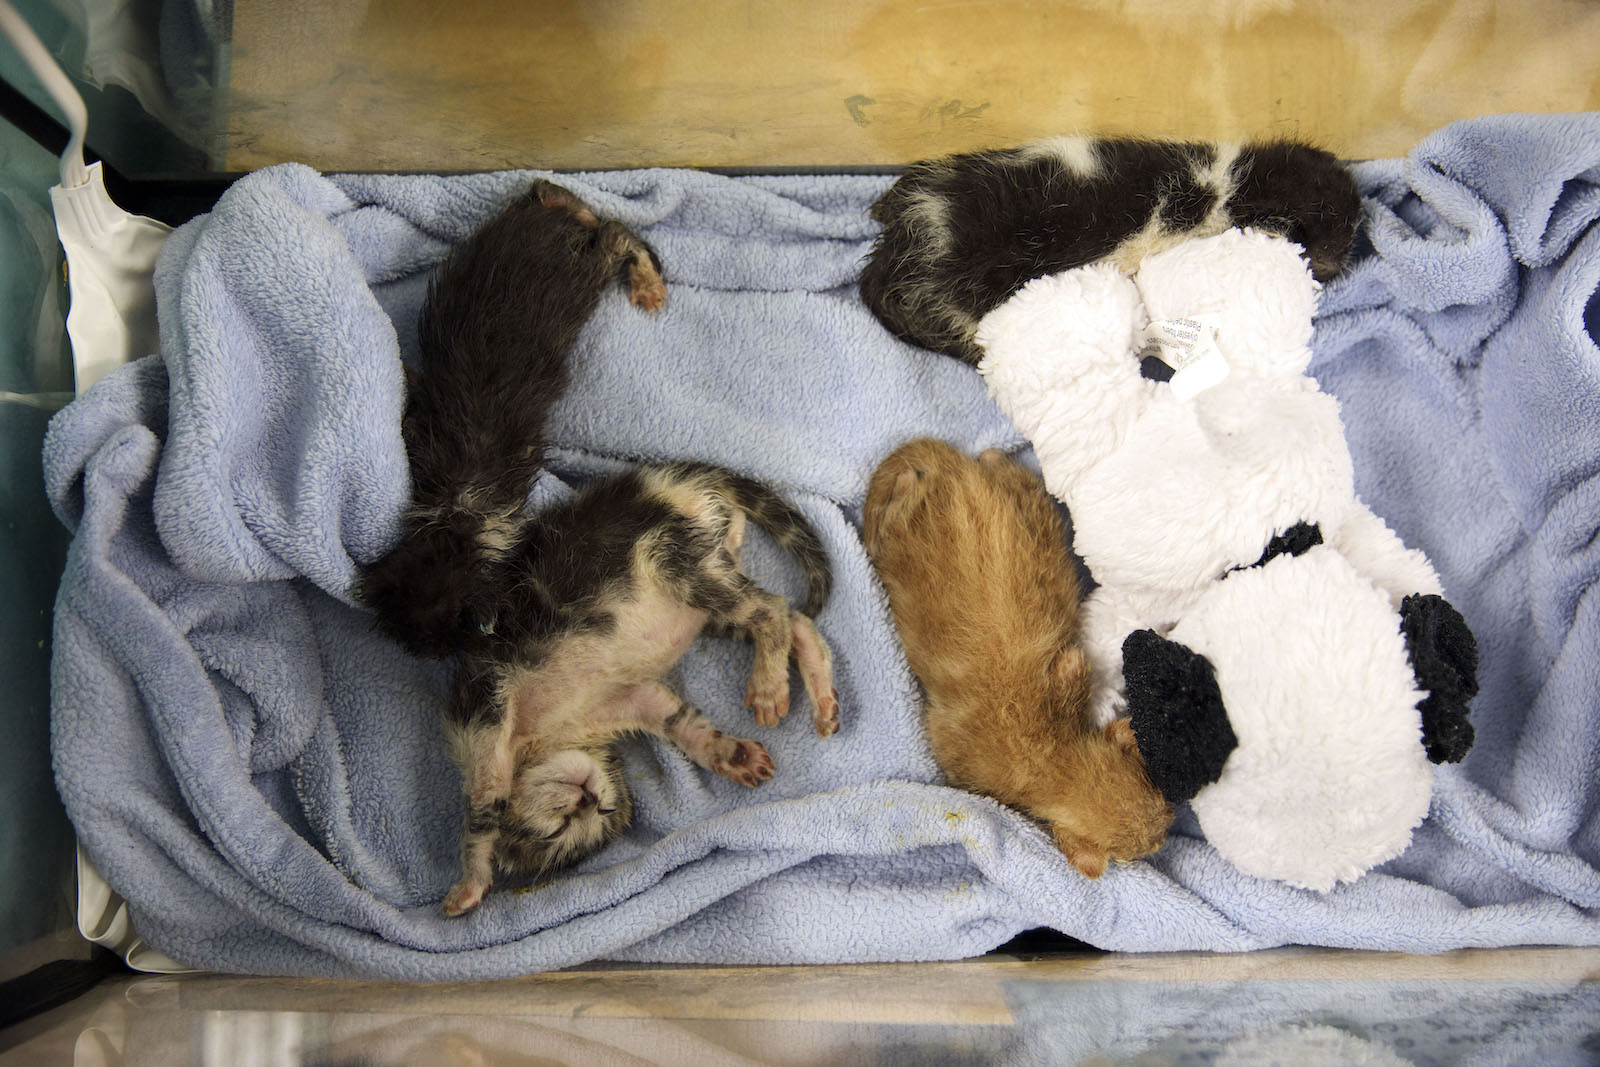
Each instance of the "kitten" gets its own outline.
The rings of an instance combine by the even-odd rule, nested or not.
[[[625,271],[633,303],[648,312],[663,308],[666,295],[657,257],[645,242],[616,220],[602,220],[572,192],[542,179],[449,253],[431,280],[419,322],[420,374],[408,373],[408,402],[402,425],[412,475],[412,499],[397,546],[365,571],[359,598],[378,613],[377,627],[417,656],[440,657],[460,650],[478,626],[493,626],[500,583],[496,565],[516,547],[526,521],[521,510],[544,459],[547,413],[569,384],[568,353],[607,285]]]
[[[821,545],[806,520],[763,485],[719,468],[688,462],[639,469],[589,483],[574,497],[533,517],[500,571],[507,592],[493,633],[481,635],[465,655],[448,711],[452,750],[462,770],[469,808],[463,837],[463,873],[441,906],[449,916],[475,908],[492,884],[493,868],[536,875],[573,863],[613,840],[630,823],[631,803],[613,744],[624,733],[651,733],[669,740],[702,767],[751,787],[773,776],[773,760],[757,741],[726,735],[660,681],[704,629],[753,638],[756,654],[744,701],[761,725],[774,726],[789,710],[788,658],[796,658],[819,738],[832,735],[840,725],[830,651],[811,620],[828,596],[832,578]],[[756,585],[738,567],[747,518],[765,529],[802,564],[809,590],[802,611],[792,611],[783,598]]]
[[[885,586],[911,669],[925,690],[925,723],[933,753],[952,785],[992,797],[1048,825],[1057,844],[1073,866],[1092,879],[1103,873],[1108,860],[1131,861],[1160,848],[1174,813],[1148,777],[1128,720],[1119,719],[1100,730],[1089,721],[1090,669],[1078,637],[1079,586],[1059,513],[1037,477],[994,449],[973,460],[943,442],[924,439],[901,446],[872,475],[863,515],[865,547]]]
[[[1119,138],[1055,137],[1008,149],[961,154],[912,164],[872,207],[872,217],[884,226],[859,280],[863,300],[889,330],[902,339],[977,365],[984,354],[973,338],[979,320],[1032,279],[1107,259],[1131,273],[1144,257],[1192,237],[1209,236],[1233,226],[1250,226],[1279,234],[1302,246],[1318,281],[1326,281],[1343,269],[1362,210],[1354,179],[1332,154],[1287,140],[1228,145]]]

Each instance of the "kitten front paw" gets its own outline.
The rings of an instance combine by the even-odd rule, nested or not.
[[[442,903],[442,910],[445,915],[453,917],[458,916],[477,907],[485,896],[488,888],[488,884],[463,879],[453,886]]]
[[[721,737],[713,751],[708,766],[717,774],[750,787],[754,787],[772,778],[775,771],[775,764],[767,751],[760,743],[746,739]]]
[[[630,300],[634,305],[648,312],[656,312],[665,307],[667,300],[667,292],[664,280],[654,268],[647,264],[641,265],[637,261],[629,266]]]
[[[751,709],[758,724],[769,727],[776,726],[789,710],[789,691],[786,676],[775,682],[769,680],[763,684],[753,675],[748,683],[744,706]]]

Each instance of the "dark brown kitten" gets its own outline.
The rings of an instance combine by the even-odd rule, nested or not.
[[[625,274],[633,303],[650,312],[665,306],[665,290],[654,251],[620,222],[601,219],[571,191],[541,180],[451,252],[432,278],[419,322],[420,374],[408,374],[408,403],[402,427],[411,469],[412,497],[399,543],[363,575],[359,596],[378,616],[377,627],[415,654],[436,658],[459,650],[479,626],[493,626],[501,581],[497,566],[517,544],[524,526],[523,505],[545,459],[547,413],[568,387],[568,354],[606,287]]]

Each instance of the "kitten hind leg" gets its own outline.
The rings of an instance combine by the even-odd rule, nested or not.
[[[789,607],[783,598],[762,588],[742,575],[734,573],[734,603],[714,621],[724,627],[748,634],[754,645],[754,657],[745,697],[745,706],[751,709],[757,722],[764,726],[775,726],[789,711],[788,661],[793,638]]]
[[[832,653],[810,618],[799,611],[791,611],[783,597],[765,590],[740,574],[734,582],[737,598],[732,608],[713,619],[708,628],[717,632],[746,637],[753,641],[756,652],[745,700],[760,725],[773,726],[789,711],[788,663],[791,653],[797,662],[804,687],[812,703],[814,724],[818,737],[829,737],[839,729],[839,708],[832,672]]]
[[[725,736],[699,711],[660,682],[651,682],[637,687],[624,699],[630,721],[625,726],[650,732],[668,740],[699,765],[731,780],[753,787],[771,778],[776,767],[764,746],[754,740]]]
[[[819,738],[826,738],[837,732],[840,725],[837,693],[834,683],[831,651],[809,617],[796,610],[790,613],[792,650],[800,671],[802,681],[813,706],[814,725]]]

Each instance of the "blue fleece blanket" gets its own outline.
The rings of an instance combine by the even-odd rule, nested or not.
[[[191,965],[239,972],[435,979],[491,978],[601,959],[754,963],[936,959],[980,954],[1027,927],[1050,926],[1107,949],[1236,951],[1291,942],[1426,951],[1474,945],[1599,943],[1600,600],[1591,593],[1600,558],[1600,357],[1594,343],[1600,240],[1600,116],[1487,118],[1444,128],[1405,159],[1361,166],[1371,240],[1362,260],[1326,293],[1314,369],[1343,402],[1364,499],[1434,560],[1484,648],[1477,747],[1463,767],[1442,769],[1434,813],[1405,855],[1355,883],[1322,896],[1244,877],[1216,856],[1187,821],[1154,859],[1085,880],[1026,819],[942,784],[919,729],[916,691],[857,533],[868,473],[901,440],[931,433],[973,450],[1022,444],[969,368],[893,341],[860,305],[853,279],[873,233],[865,211],[886,178],[725,176],[649,170],[561,178],[602,210],[639,227],[663,254],[671,295],[664,315],[645,317],[612,291],[582,335],[573,390],[554,414],[555,456],[534,507],[627,460],[694,456],[774,483],[817,524],[838,575],[818,624],[836,650],[844,729],[819,742],[802,713],[767,731],[739,710],[750,652],[736,643],[702,638],[671,680],[721,726],[760,738],[774,754],[779,774],[754,792],[706,774],[669,747],[639,739],[624,750],[639,817],[625,838],[566,877],[493,895],[469,918],[444,919],[436,905],[455,876],[461,793],[437,724],[448,669],[410,659],[376,635],[348,592],[359,570],[392,542],[409,487],[397,421],[427,270],[531,175],[325,177],[291,164],[252,174],[169,240],[157,271],[162,351],[111,375],[54,419],[43,458],[54,507],[75,535],[57,606],[53,686],[55,772],[81,841],[153,945]],[[757,534],[748,561],[759,581],[798,594],[798,574]]]

